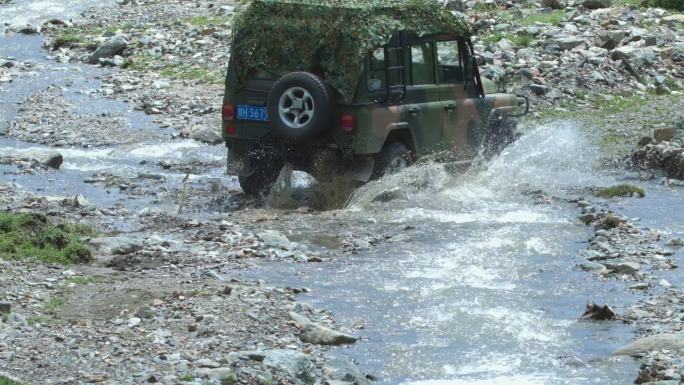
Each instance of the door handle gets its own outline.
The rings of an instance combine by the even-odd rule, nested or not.
[[[407,110],[409,114],[414,115],[418,114],[420,111],[420,109],[416,107],[409,107]]]
[[[451,111],[455,110],[456,106],[453,104],[449,104],[445,106],[444,105],[444,109],[449,112],[451,112]]]

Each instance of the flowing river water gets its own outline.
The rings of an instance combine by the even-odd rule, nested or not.
[[[606,302],[619,309],[641,298],[623,282],[598,280],[576,268],[578,250],[584,248],[591,230],[577,221],[578,208],[564,198],[577,196],[577,188],[614,183],[614,178],[600,172],[597,143],[575,122],[558,122],[528,129],[526,135],[493,160],[464,174],[451,174],[441,165],[428,162],[359,189],[345,208],[305,217],[287,216],[279,228],[293,240],[322,249],[340,247],[337,235],[343,233],[378,236],[379,242],[352,255],[321,264],[262,262],[254,269],[241,272],[244,277],[262,279],[273,285],[307,286],[312,290],[300,299],[333,312],[339,324],[350,329],[354,325],[365,339],[350,347],[337,349],[330,353],[351,357],[383,384],[508,384],[631,384],[638,369],[635,360],[609,357],[611,351],[633,339],[630,327],[614,323],[596,323],[578,320],[587,301]],[[225,158],[224,146],[208,146],[188,140],[166,141],[167,133],[142,113],[133,111],[123,102],[89,96],[79,91],[98,88],[99,68],[74,64],[56,64],[44,58],[41,37],[0,36],[0,55],[41,63],[43,70],[0,86],[0,132],[17,112],[17,101],[50,85],[67,87],[66,97],[78,102],[84,111],[113,110],[124,114],[136,129],[154,131],[153,139],[135,144],[95,149],[61,148],[65,161],[60,171],[44,175],[12,174],[11,180],[38,194],[70,195],[81,194],[98,205],[122,204],[133,211],[145,210],[149,205],[173,209],[173,200],[132,199],[82,181],[98,170],[123,175],[149,172],[164,175],[169,185],[178,186],[184,174],[160,169],[155,161],[192,158],[217,162]],[[664,227],[670,235],[684,234],[682,192],[673,193],[655,185],[647,186],[656,196],[647,201],[621,201],[628,215],[645,217],[649,226]],[[13,4],[0,6],[0,22],[32,22],[53,17],[68,17],[99,1],[58,2],[18,0]],[[195,178],[212,178],[226,185],[235,185],[235,178],[224,176],[221,166]],[[41,147],[0,136],[0,149]],[[394,199],[382,202],[374,198],[390,190]],[[0,171],[12,170],[12,166],[0,166]]]

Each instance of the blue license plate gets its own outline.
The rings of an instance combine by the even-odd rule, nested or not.
[[[263,121],[268,121],[268,116],[266,107],[259,106],[238,104],[237,107],[237,119],[240,120]]]

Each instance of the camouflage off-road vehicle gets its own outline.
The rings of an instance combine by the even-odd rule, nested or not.
[[[223,135],[229,149],[228,172],[238,176],[243,190],[250,194],[267,191],[275,181],[285,162],[320,179],[346,173],[363,182],[397,171],[423,155],[448,150],[453,160],[466,161],[473,159],[483,147],[497,150],[514,139],[515,128],[506,117],[527,111],[527,99],[511,94],[497,93],[494,83],[480,78],[467,23],[432,0],[252,0],[235,18],[223,110]]]

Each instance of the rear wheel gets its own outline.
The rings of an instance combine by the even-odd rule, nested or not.
[[[252,171],[249,175],[243,176],[238,176],[240,186],[245,194],[250,195],[268,194],[270,190],[275,183],[283,166],[282,162],[270,161],[261,163],[252,166]]]
[[[373,178],[376,179],[386,175],[390,175],[395,174],[410,166],[413,162],[413,158],[410,150],[407,146],[400,142],[393,142],[386,145],[380,153],[376,156]]]
[[[520,135],[517,131],[517,123],[516,121],[504,118],[493,122],[488,135],[484,143],[484,153],[488,158],[499,154],[506,147],[518,139]]]

